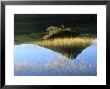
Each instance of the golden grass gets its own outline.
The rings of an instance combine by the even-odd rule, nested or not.
[[[56,47],[65,47],[63,46],[70,47],[75,47],[73,46],[77,47],[81,46],[85,46],[89,45],[93,42],[94,38],[85,37],[83,38],[78,37],[76,38],[58,38],[50,40],[34,41],[33,44],[36,44],[42,46],[51,47],[49,46]]]
[[[36,45],[42,46],[50,49],[54,51],[56,51],[60,53],[61,53],[67,57],[72,58],[74,57],[74,59],[77,55],[78,54],[85,48],[93,43],[93,42],[95,38],[87,37],[78,37],[74,38],[59,38],[48,40],[41,40],[37,41],[39,40],[31,42],[32,43]]]

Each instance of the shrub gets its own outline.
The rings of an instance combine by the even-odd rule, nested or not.
[[[30,38],[35,39],[39,39],[40,38],[39,34],[35,33],[33,33],[29,35]]]
[[[34,41],[40,39],[40,35],[36,33],[31,33],[33,34],[27,34],[16,36],[14,38],[15,45],[17,42],[17,44],[21,44],[22,43]]]
[[[65,38],[71,37],[75,37],[79,35],[79,33],[75,31],[72,31],[71,28],[60,28],[53,26],[51,26],[47,28],[48,33],[42,37],[44,38],[42,39],[49,39],[60,38],[64,38],[67,37]]]
[[[19,36],[15,36],[14,40],[15,44],[17,43],[18,44],[28,42],[32,40],[32,38],[31,38],[27,35],[21,35]]]

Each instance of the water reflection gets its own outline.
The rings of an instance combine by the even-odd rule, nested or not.
[[[31,44],[27,44],[15,45],[14,50],[14,75],[17,76],[23,75],[25,76],[32,75],[30,76],[40,75],[40,76],[44,75],[49,76],[55,76],[60,75],[58,76],[66,75],[64,76],[68,75],[73,76],[71,75],[81,76],[92,75],[96,75],[96,67],[97,63],[96,61],[97,57],[96,48],[96,43],[93,43],[93,44],[85,49],[77,56],[75,60],[71,60],[58,53],[46,48]]]

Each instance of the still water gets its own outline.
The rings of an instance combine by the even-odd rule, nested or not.
[[[98,44],[94,43],[93,44],[83,50],[76,58],[77,59],[72,60],[67,58],[59,53],[55,52],[51,50],[37,45],[31,44],[25,44],[15,45],[14,48],[14,75],[17,76],[96,76],[97,74],[97,45]]]

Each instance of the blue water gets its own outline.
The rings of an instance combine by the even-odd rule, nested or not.
[[[49,76],[93,76],[97,75],[97,46],[95,43],[90,46],[84,49],[76,58],[77,59],[72,60],[65,57],[59,53],[53,51],[49,49],[39,46],[31,44],[27,44],[15,45],[14,48],[14,75],[17,76]]]

